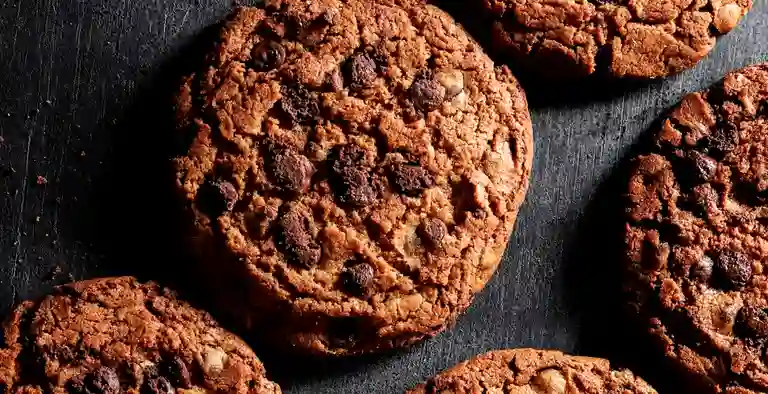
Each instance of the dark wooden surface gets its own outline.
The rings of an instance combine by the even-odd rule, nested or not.
[[[127,273],[172,284],[184,281],[184,268],[165,247],[169,219],[160,172],[168,128],[160,119],[170,80],[192,64],[193,55],[211,29],[206,29],[227,13],[233,2],[223,0],[0,0],[0,312],[4,317],[16,302],[45,294],[54,285],[75,279]],[[524,346],[556,348],[575,353],[606,356],[649,374],[650,380],[663,380],[663,370],[640,363],[622,340],[614,301],[609,249],[617,231],[613,221],[622,165],[633,145],[657,117],[687,93],[698,90],[718,79],[725,71],[768,59],[768,7],[763,0],[756,0],[755,8],[735,31],[721,40],[712,54],[695,69],[657,83],[585,83],[565,89],[529,83],[536,142],[535,165],[529,194],[518,221],[517,229],[498,274],[453,329],[414,348],[384,356],[335,362],[285,361],[278,355],[266,355],[267,364],[288,393],[397,393],[430,375],[485,350]],[[205,295],[190,292],[189,297],[204,303]]]

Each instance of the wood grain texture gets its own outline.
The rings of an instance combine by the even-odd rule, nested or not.
[[[171,283],[185,271],[164,247],[167,232],[161,168],[168,129],[162,119],[163,99],[176,74],[191,64],[185,61],[212,25],[229,11],[234,2],[221,0],[0,0],[0,257],[0,311],[4,316],[17,301],[46,293],[54,285],[74,279],[126,272]],[[612,319],[617,313],[599,290],[605,280],[600,271],[611,265],[604,253],[611,235],[606,219],[619,183],[614,176],[631,148],[655,119],[686,93],[699,90],[732,69],[768,59],[768,6],[764,0],[756,0],[755,8],[733,32],[721,39],[712,54],[694,69],[659,82],[613,86],[588,84],[561,91],[526,84],[532,99],[536,152],[532,185],[504,261],[496,277],[452,330],[409,350],[385,356],[325,363],[282,363],[279,356],[266,356],[266,362],[288,393],[397,393],[460,361],[490,349],[524,346],[552,348],[592,355],[607,355],[632,365],[632,357],[621,358],[623,344],[617,343]],[[188,295],[204,304],[204,293]]]

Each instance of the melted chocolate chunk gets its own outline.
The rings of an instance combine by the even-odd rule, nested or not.
[[[192,386],[192,382],[191,375],[183,359],[175,355],[167,364],[167,371],[171,378],[174,385],[181,388],[189,388]]]
[[[735,330],[737,335],[747,338],[762,339],[768,337],[768,313],[763,309],[757,308],[753,306],[746,305],[740,309],[736,319]]]
[[[423,241],[431,248],[436,249],[440,247],[444,238],[447,233],[447,227],[444,222],[436,218],[429,218],[422,223],[419,228],[419,234]]]
[[[84,390],[85,394],[117,394],[121,392],[120,384],[118,376],[114,369],[102,366],[91,373],[85,381]]]
[[[368,87],[373,83],[377,76],[378,67],[373,59],[367,53],[359,53],[352,56],[346,64],[345,67],[345,76],[351,90],[359,90]]]
[[[404,194],[412,196],[419,195],[425,189],[434,185],[434,176],[429,172],[418,165],[404,164],[396,164],[391,167],[391,175],[392,183],[398,191]]]
[[[227,211],[231,211],[234,207],[238,199],[238,194],[237,190],[233,184],[227,181],[219,180],[221,181],[206,181],[200,188],[198,195],[198,202],[201,210],[212,217],[216,217]]]
[[[284,85],[281,89],[281,93],[282,97],[280,101],[280,106],[282,110],[294,125],[307,123],[315,119],[319,114],[319,107],[318,98],[303,85],[296,84]]]
[[[332,166],[334,177],[333,181],[335,192],[339,200],[343,203],[361,207],[367,206],[372,204],[376,201],[378,194],[371,176],[370,171],[365,162],[365,151],[357,145],[352,144],[348,144],[337,150],[336,156]]]
[[[309,219],[305,217],[296,209],[292,209],[283,214],[279,221],[279,227],[280,229],[278,243],[292,263],[307,268],[314,266],[319,263],[321,255],[321,248],[315,241],[310,231],[310,226]]]
[[[269,165],[270,172],[274,181],[283,191],[291,193],[301,193],[306,192],[311,183],[311,178],[314,172],[314,167],[307,157],[288,149],[283,150],[281,149],[273,153],[272,159]]]
[[[255,46],[252,52],[251,66],[258,71],[266,71],[278,68],[284,63],[286,56],[285,48],[279,43],[275,41],[268,40],[262,42]]]
[[[426,71],[419,74],[412,83],[410,90],[410,97],[415,106],[425,112],[433,111],[439,108],[442,104],[445,98],[445,88],[436,79],[431,71]]]
[[[367,295],[374,278],[375,273],[373,267],[367,263],[360,263],[344,269],[341,276],[343,288],[349,293],[358,296],[362,296]]]
[[[143,391],[142,389],[142,394],[173,394],[176,392],[174,388],[171,384],[166,378],[162,377],[156,377],[148,380],[145,385]]]
[[[745,287],[747,283],[751,280],[753,273],[752,263],[746,255],[742,253],[733,251],[724,251],[716,257],[714,266],[717,276],[719,285],[726,290],[739,290]]]

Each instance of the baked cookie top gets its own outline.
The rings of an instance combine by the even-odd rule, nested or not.
[[[293,319],[279,334],[298,348],[323,353],[358,353],[404,345],[440,329],[466,307],[491,276],[500,260],[528,184],[533,149],[531,126],[525,96],[507,68],[498,68],[448,15],[434,7],[405,1],[322,0],[310,2],[270,0],[261,8],[240,8],[230,17],[206,69],[188,78],[179,99],[179,123],[193,140],[186,156],[175,159],[179,188],[198,228],[194,239],[200,249],[220,248],[207,263],[217,276],[230,269],[237,272],[229,283],[247,283],[257,294],[245,303],[277,305]]]
[[[707,91],[688,95],[664,120],[655,136],[655,146],[652,151],[635,159],[627,197],[626,251],[630,272],[629,290],[640,317],[649,324],[653,335],[668,357],[692,375],[701,387],[698,392],[752,393],[768,391],[768,367],[765,356],[768,325],[768,279],[765,272],[768,255],[768,65],[760,64],[729,73],[722,81]]]
[[[608,361],[603,359],[567,355],[555,350],[521,349],[493,351],[464,362],[430,379],[425,383],[408,392],[408,394],[469,393],[481,393],[560,394],[573,393],[596,394],[656,394],[655,390],[642,380],[627,370],[612,370]]]
[[[6,393],[156,394],[251,393],[280,393],[279,387],[266,379],[263,366],[248,346],[234,335],[221,328],[209,315],[175,299],[172,293],[153,284],[142,284],[129,277],[92,280],[61,286],[52,294],[39,300],[21,303],[4,325],[4,342],[0,352],[0,388]]]
[[[538,71],[557,76],[585,76],[603,68],[616,77],[659,78],[692,67],[713,49],[717,36],[730,32],[752,6],[752,0],[579,0],[558,1],[538,0],[484,0],[486,9],[493,20],[493,42],[495,47],[512,55],[525,63],[533,64]]]

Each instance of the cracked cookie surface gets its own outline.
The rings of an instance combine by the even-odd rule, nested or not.
[[[768,278],[765,272],[768,259],[768,65],[760,64],[729,73],[723,80],[706,91],[688,95],[663,121],[655,136],[653,150],[634,159],[627,199],[626,249],[630,276],[628,290],[637,313],[669,360],[686,372],[699,387],[697,392],[755,393],[768,391],[768,365],[765,360],[768,341]]]
[[[210,292],[236,320],[255,330],[273,331],[272,339],[302,351],[339,355],[371,352],[405,346],[440,331],[469,305],[475,293],[482,289],[499,264],[528,184],[533,149],[531,126],[524,94],[506,67],[497,67],[447,14],[431,6],[403,1],[320,0],[309,4],[297,1],[267,1],[264,8],[240,8],[230,17],[206,69],[188,78],[179,97],[180,129],[193,139],[186,156],[175,158],[178,186],[193,223],[193,243],[213,288]]]
[[[412,390],[407,394],[470,393],[552,394],[580,393],[589,394],[657,394],[650,386],[627,370],[612,370],[608,361],[603,359],[568,355],[552,350],[522,349],[509,349],[490,352],[460,364],[439,374]]]
[[[224,330],[207,314],[177,300],[174,294],[153,284],[142,284],[129,277],[92,280],[65,285],[40,300],[24,302],[13,312],[4,325],[4,342],[0,350],[0,387],[3,393],[146,394],[280,393],[279,387],[266,379],[263,366],[248,346],[234,335]]]
[[[493,20],[492,41],[495,48],[530,66],[538,72],[559,77],[573,77],[584,76],[603,70],[616,77],[655,78],[663,77],[692,67],[713,49],[717,37],[731,31],[751,7],[753,0],[570,0],[562,1],[540,0],[483,0],[487,14]]]

